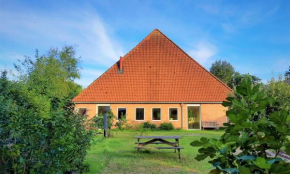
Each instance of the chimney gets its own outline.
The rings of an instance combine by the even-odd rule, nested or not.
[[[119,64],[117,65],[119,65],[118,74],[123,74],[124,70],[123,63],[123,58],[124,57],[120,56]]]
[[[123,58],[124,57],[120,56],[119,65],[119,70],[122,71],[123,69]]]

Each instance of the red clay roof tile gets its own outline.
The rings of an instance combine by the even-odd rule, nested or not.
[[[188,55],[162,33],[156,29],[149,34],[149,35],[127,54],[123,58],[123,63],[124,71],[122,74],[118,73],[118,62],[115,64],[89,86],[73,99],[73,102],[105,102],[109,103],[118,102],[219,102],[223,101],[232,90],[209,72],[203,67]]]

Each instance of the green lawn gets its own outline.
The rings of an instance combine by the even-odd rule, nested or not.
[[[219,137],[224,132],[220,131],[185,131],[181,130],[167,131],[149,131],[142,134],[143,135],[179,135],[183,137],[180,141],[180,146],[185,147],[181,151],[181,160],[178,159],[178,154],[171,149],[169,150],[147,150],[141,149],[139,154],[135,148],[134,150],[136,140],[133,136],[142,135],[141,132],[131,130],[121,131],[114,130],[116,131],[112,131],[113,136],[109,138],[105,138],[101,135],[97,135],[95,139],[97,141],[92,146],[86,158],[86,163],[90,164],[90,169],[89,173],[165,173],[205,173],[209,172],[211,165],[206,160],[201,162],[194,159],[197,153],[198,148],[189,146],[193,140],[198,140],[202,137]]]

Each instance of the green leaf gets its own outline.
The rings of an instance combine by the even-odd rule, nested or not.
[[[220,174],[221,172],[222,171],[216,168],[214,169],[213,169],[208,173],[211,174]]]
[[[271,165],[272,164],[268,163],[267,162],[264,158],[260,157],[256,157],[258,158],[254,161],[253,162],[255,165],[262,169],[270,169]]]
[[[234,97],[227,97],[226,99],[227,101],[231,101],[236,98]]]
[[[244,132],[241,132],[240,135],[239,139],[242,144],[244,144],[249,138],[249,137],[248,133]]]
[[[238,169],[240,174],[251,174],[252,173],[250,169],[250,168],[243,166],[239,166]]]
[[[20,156],[19,162],[22,163],[24,162],[24,159],[21,157]]]
[[[208,157],[212,157],[211,158],[215,156],[216,149],[212,147],[208,147],[206,148],[202,148],[197,151],[201,154],[199,154],[194,158],[199,161],[203,160]]]
[[[284,125],[285,122],[286,124],[287,116],[287,112],[284,110],[280,110],[282,111],[273,112],[270,116],[271,121],[272,121],[277,124],[280,125]]]
[[[271,173],[278,174],[289,174],[290,172],[290,167],[289,163],[281,162],[283,163],[276,163],[272,164],[270,171]]]
[[[289,143],[286,147],[285,152],[286,150],[286,154],[290,155],[290,145]]]
[[[198,140],[197,140],[190,143],[190,145],[195,147],[198,146],[202,146],[208,144],[210,140],[204,137],[202,137],[199,142]]]
[[[260,137],[260,139],[265,137],[265,133],[263,132],[258,132],[257,135],[259,139]]]
[[[198,146],[202,146],[204,143],[197,140],[192,142],[191,141],[190,145],[195,147]]]
[[[223,100],[222,105],[225,107],[227,107],[232,105],[232,102],[224,101]]]

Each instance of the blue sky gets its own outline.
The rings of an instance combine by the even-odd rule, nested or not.
[[[232,64],[237,72],[253,74],[261,78],[266,82],[274,75],[276,77],[280,74],[284,74],[290,64],[290,0],[281,1],[277,0],[269,1],[265,0],[261,1],[206,1],[168,0],[140,1],[134,0],[116,1],[36,1],[32,0],[26,1],[0,0],[0,69],[13,69],[13,64],[19,59],[23,59],[25,55],[33,57],[37,48],[42,54],[52,47],[60,47],[64,45],[77,45],[76,49],[78,54],[82,59],[81,79],[76,81],[86,87],[106,70],[122,56],[128,52],[156,27],[160,30],[190,55],[208,69],[215,60],[226,60]]]

